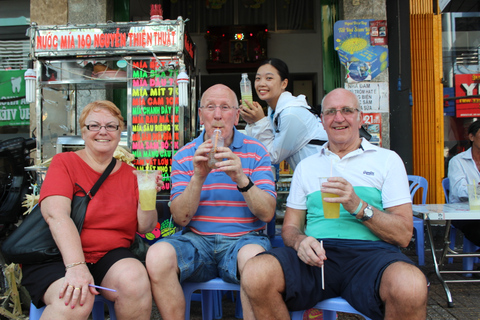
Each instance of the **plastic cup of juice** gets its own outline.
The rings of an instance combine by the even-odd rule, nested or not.
[[[156,177],[158,174],[158,170],[139,170],[136,174],[138,183],[139,191],[140,203],[141,209],[146,211],[149,210],[155,210],[156,206],[156,198],[157,194],[156,185]]]
[[[470,210],[480,210],[480,185],[476,184],[470,184],[466,187],[468,187],[468,194]]]
[[[324,217],[327,219],[334,219],[339,218],[340,210],[340,203],[334,203],[326,202],[325,203],[324,198],[328,198],[339,197],[338,195],[330,193],[327,193],[321,192]],[[328,177],[320,177],[319,180],[320,189],[322,188],[322,184],[326,182],[327,182]]]

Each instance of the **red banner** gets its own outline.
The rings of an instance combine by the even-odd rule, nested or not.
[[[480,83],[480,74],[455,74],[455,96],[457,97],[456,104],[456,117],[459,118],[472,117],[476,117],[480,116],[480,89],[479,91]]]

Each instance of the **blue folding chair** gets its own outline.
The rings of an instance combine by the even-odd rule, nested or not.
[[[425,241],[424,236],[424,223],[423,219],[418,218],[414,216],[413,218],[414,234],[416,242],[415,244],[416,252],[418,259],[418,264],[423,266],[425,263],[425,252],[424,245]],[[408,179],[410,183],[410,191],[412,202],[416,192],[422,187],[422,204],[426,204],[426,200],[428,188],[428,181],[424,177],[413,175],[408,175]]]
[[[473,252],[477,251],[480,247],[478,247],[470,241],[464,236],[463,239],[463,252]],[[463,260],[463,270],[473,270],[474,264],[476,262],[478,262],[478,258],[472,257],[464,257]],[[450,187],[449,178],[444,178],[442,181],[442,187],[444,192],[445,198],[446,203],[449,203],[449,195]],[[450,248],[453,252],[455,248],[456,236],[456,228],[451,224],[450,231]],[[453,263],[453,258],[448,258],[448,263]],[[470,278],[473,274],[469,273],[464,275]]]

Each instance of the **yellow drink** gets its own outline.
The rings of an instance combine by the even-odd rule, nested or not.
[[[153,189],[139,189],[139,193],[141,209],[146,211],[149,210],[155,210],[156,206],[156,198],[157,192],[155,188]]]
[[[470,184],[472,185],[467,185],[468,191],[469,200],[469,204],[470,210],[480,210],[480,186],[477,184]]]
[[[242,99],[242,105],[246,106],[247,107],[249,106],[244,102],[246,101],[250,102],[251,104],[253,100],[253,96],[251,92],[250,94],[243,94],[241,95]]]
[[[334,219],[339,218],[340,204],[341,203],[332,203],[323,201],[324,198],[328,198],[339,197],[338,195],[330,193],[322,193],[322,201],[324,213],[324,217],[327,219]]]

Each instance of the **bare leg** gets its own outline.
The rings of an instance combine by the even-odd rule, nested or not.
[[[100,289],[98,290],[105,298],[114,302],[116,318],[120,320],[125,319],[131,319],[146,320],[150,319],[152,306],[151,292],[150,283],[146,269],[139,260],[132,258],[126,258],[118,261],[109,269],[103,280],[101,285],[110,288],[114,288],[118,292],[112,292]]]
[[[283,271],[277,259],[270,255],[265,255],[257,256],[247,261],[243,269],[241,280],[241,294],[244,317],[250,319],[275,320],[290,319],[289,313],[282,296],[285,289],[285,284]]]
[[[70,305],[66,306],[64,300],[65,299],[59,299],[60,286],[63,284],[64,278],[61,278],[50,285],[45,294],[43,299],[46,305],[46,307],[40,319],[63,319],[67,320],[74,319],[88,319],[89,316],[93,307],[94,295],[88,293],[86,302],[82,307],[77,301],[77,303],[72,310]]]
[[[237,257],[237,263],[240,276],[244,269],[244,267],[247,261],[261,252],[265,251],[263,247],[259,245],[254,244],[246,245],[239,250]],[[255,318],[253,314],[253,311],[250,306],[246,298],[245,299],[242,295],[241,300],[242,298],[243,320],[254,320]],[[246,304],[243,302],[246,301]]]
[[[181,320],[185,320],[185,300],[182,288],[178,278],[179,272],[177,262],[177,258],[175,248],[170,244],[165,242],[161,242],[155,244],[148,249],[146,261],[147,269],[150,279],[154,299],[163,319]]]
[[[422,272],[414,266],[403,262],[396,262],[387,267],[383,274],[380,287],[380,295],[385,304],[385,319],[409,319],[414,320],[419,319],[426,319],[428,291],[426,278]]]

